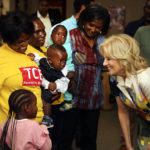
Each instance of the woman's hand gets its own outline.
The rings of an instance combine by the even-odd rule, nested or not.
[[[77,52],[76,51],[74,60],[76,64],[81,64],[79,65],[85,64],[86,60],[86,56],[84,54]]]
[[[75,73],[74,71],[70,71],[72,72],[68,72],[67,76],[70,80],[71,79],[74,77]]]
[[[26,55],[29,56],[32,61],[34,61],[35,55],[33,53],[30,53]]]

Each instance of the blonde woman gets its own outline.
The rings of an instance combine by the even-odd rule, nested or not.
[[[118,114],[121,126],[125,140],[127,150],[133,150],[130,137],[130,128],[129,113],[127,107],[129,107],[137,110],[139,115],[139,135],[137,139],[138,143],[138,146],[140,150],[150,150],[150,69],[147,64],[146,60],[142,57],[140,55],[140,50],[136,40],[129,36],[124,34],[119,34],[121,35],[115,35],[111,36],[108,38],[101,44],[100,49],[101,54],[104,56],[104,60],[103,65],[107,67],[108,69],[109,75],[116,75],[117,85],[121,92],[118,98],[117,99],[118,110]]]

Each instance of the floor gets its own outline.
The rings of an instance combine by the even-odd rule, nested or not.
[[[118,119],[117,113],[117,109],[116,105],[113,105],[113,106],[112,110],[102,110],[100,115],[99,122],[98,132],[97,143],[97,150],[118,150],[118,149],[120,146],[120,139],[121,131]],[[79,148],[75,148],[74,150],[80,150]]]
[[[118,118],[117,112],[117,108],[115,105],[112,110],[107,110],[107,111],[105,110],[101,111],[99,123],[98,135],[97,142],[97,150],[118,150],[118,149],[120,146],[120,140],[121,130]]]

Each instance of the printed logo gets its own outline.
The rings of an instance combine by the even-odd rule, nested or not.
[[[23,82],[22,85],[25,86],[40,86],[42,81],[43,76],[42,75],[41,71],[38,67],[30,66],[32,67],[27,67],[19,68],[22,73]]]

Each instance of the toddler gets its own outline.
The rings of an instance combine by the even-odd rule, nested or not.
[[[9,115],[8,119],[4,124],[0,126],[0,149],[25,150],[29,149],[36,150],[49,150],[52,148],[52,144],[50,139],[49,137],[49,133],[46,126],[44,125],[40,125],[36,122],[32,120],[29,120],[35,118],[37,113],[37,103],[36,96],[31,92],[27,90],[21,89],[15,91],[10,95],[8,103],[9,103]]]
[[[68,33],[66,28],[65,27],[65,26],[58,24],[59,25],[55,25],[52,29],[50,33],[50,44],[56,43],[55,44],[63,45],[65,48],[68,56],[67,58],[66,65],[68,70],[67,77],[70,79],[68,91],[66,93],[65,91],[64,98],[64,103],[60,108],[61,111],[65,111],[71,109],[73,107],[74,101],[72,100],[72,96],[71,92],[72,94],[74,89],[73,87],[75,86],[74,81],[76,80],[73,80],[74,74],[74,66],[72,62],[72,51],[70,43],[66,42],[67,35]]]

